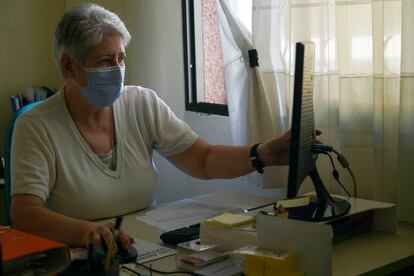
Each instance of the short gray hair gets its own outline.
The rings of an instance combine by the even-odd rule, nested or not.
[[[120,18],[114,13],[100,6],[90,3],[75,6],[63,15],[55,30],[54,39],[54,60],[63,77],[66,78],[64,71],[60,63],[61,57],[65,54],[81,65],[83,65],[87,54],[92,48],[100,44],[105,34],[117,34],[121,36],[126,48],[131,38],[131,35]]]

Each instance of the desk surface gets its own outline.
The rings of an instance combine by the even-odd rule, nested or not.
[[[333,251],[333,275],[353,275],[366,273],[370,275],[382,275],[397,271],[403,268],[414,265],[414,227],[406,224],[399,224],[398,230],[396,234],[392,234],[383,232],[372,231],[349,240],[334,246]]]
[[[399,224],[399,228],[397,233],[393,234],[382,232],[372,231],[338,244],[333,247],[333,275],[357,275],[362,274],[383,275],[414,264],[414,227],[406,224]],[[159,236],[163,231],[145,224],[136,220],[136,216],[144,215],[145,211],[130,214],[124,217],[123,227],[126,232],[135,237],[155,243],[161,244]],[[197,198],[211,202],[220,202],[235,203],[257,206],[272,202],[272,199],[262,197],[254,195],[238,194],[216,194],[202,196]],[[172,271],[176,269],[175,256],[172,256],[151,262],[153,268],[168,271]],[[143,271],[140,268],[136,271]]]

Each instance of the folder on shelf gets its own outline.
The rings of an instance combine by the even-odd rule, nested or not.
[[[9,96],[10,104],[11,108],[13,113],[15,113],[22,107],[21,104],[19,97],[16,95],[11,95]]]

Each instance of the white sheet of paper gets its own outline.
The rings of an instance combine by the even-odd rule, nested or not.
[[[138,257],[136,261],[138,263],[143,263],[161,258],[176,254],[176,250],[171,249],[157,244],[145,241],[140,239],[134,238],[135,242],[131,245],[138,250]],[[87,248],[71,248],[71,259],[87,259]]]
[[[169,231],[201,222],[206,219],[220,214],[224,212],[239,213],[243,210],[242,206],[227,205],[223,204],[213,203],[191,199],[183,199],[166,205],[151,211],[147,212],[145,216],[136,217],[137,220],[145,223],[164,231]]]
[[[87,249],[82,247],[79,247],[75,248],[71,248],[70,251],[71,260],[80,259],[87,259]]]
[[[134,238],[135,242],[132,246],[134,246],[138,251],[138,257],[136,261],[138,263],[143,263],[147,262],[172,255],[176,254],[176,251],[174,250],[157,244]]]

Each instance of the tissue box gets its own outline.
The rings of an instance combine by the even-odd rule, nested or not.
[[[236,254],[244,255],[246,257],[244,271],[245,276],[264,276],[279,275],[300,276],[305,274],[297,269],[298,262],[298,258],[297,254],[290,252],[281,250],[277,251],[260,248],[256,246],[246,246],[234,251],[235,255]]]

